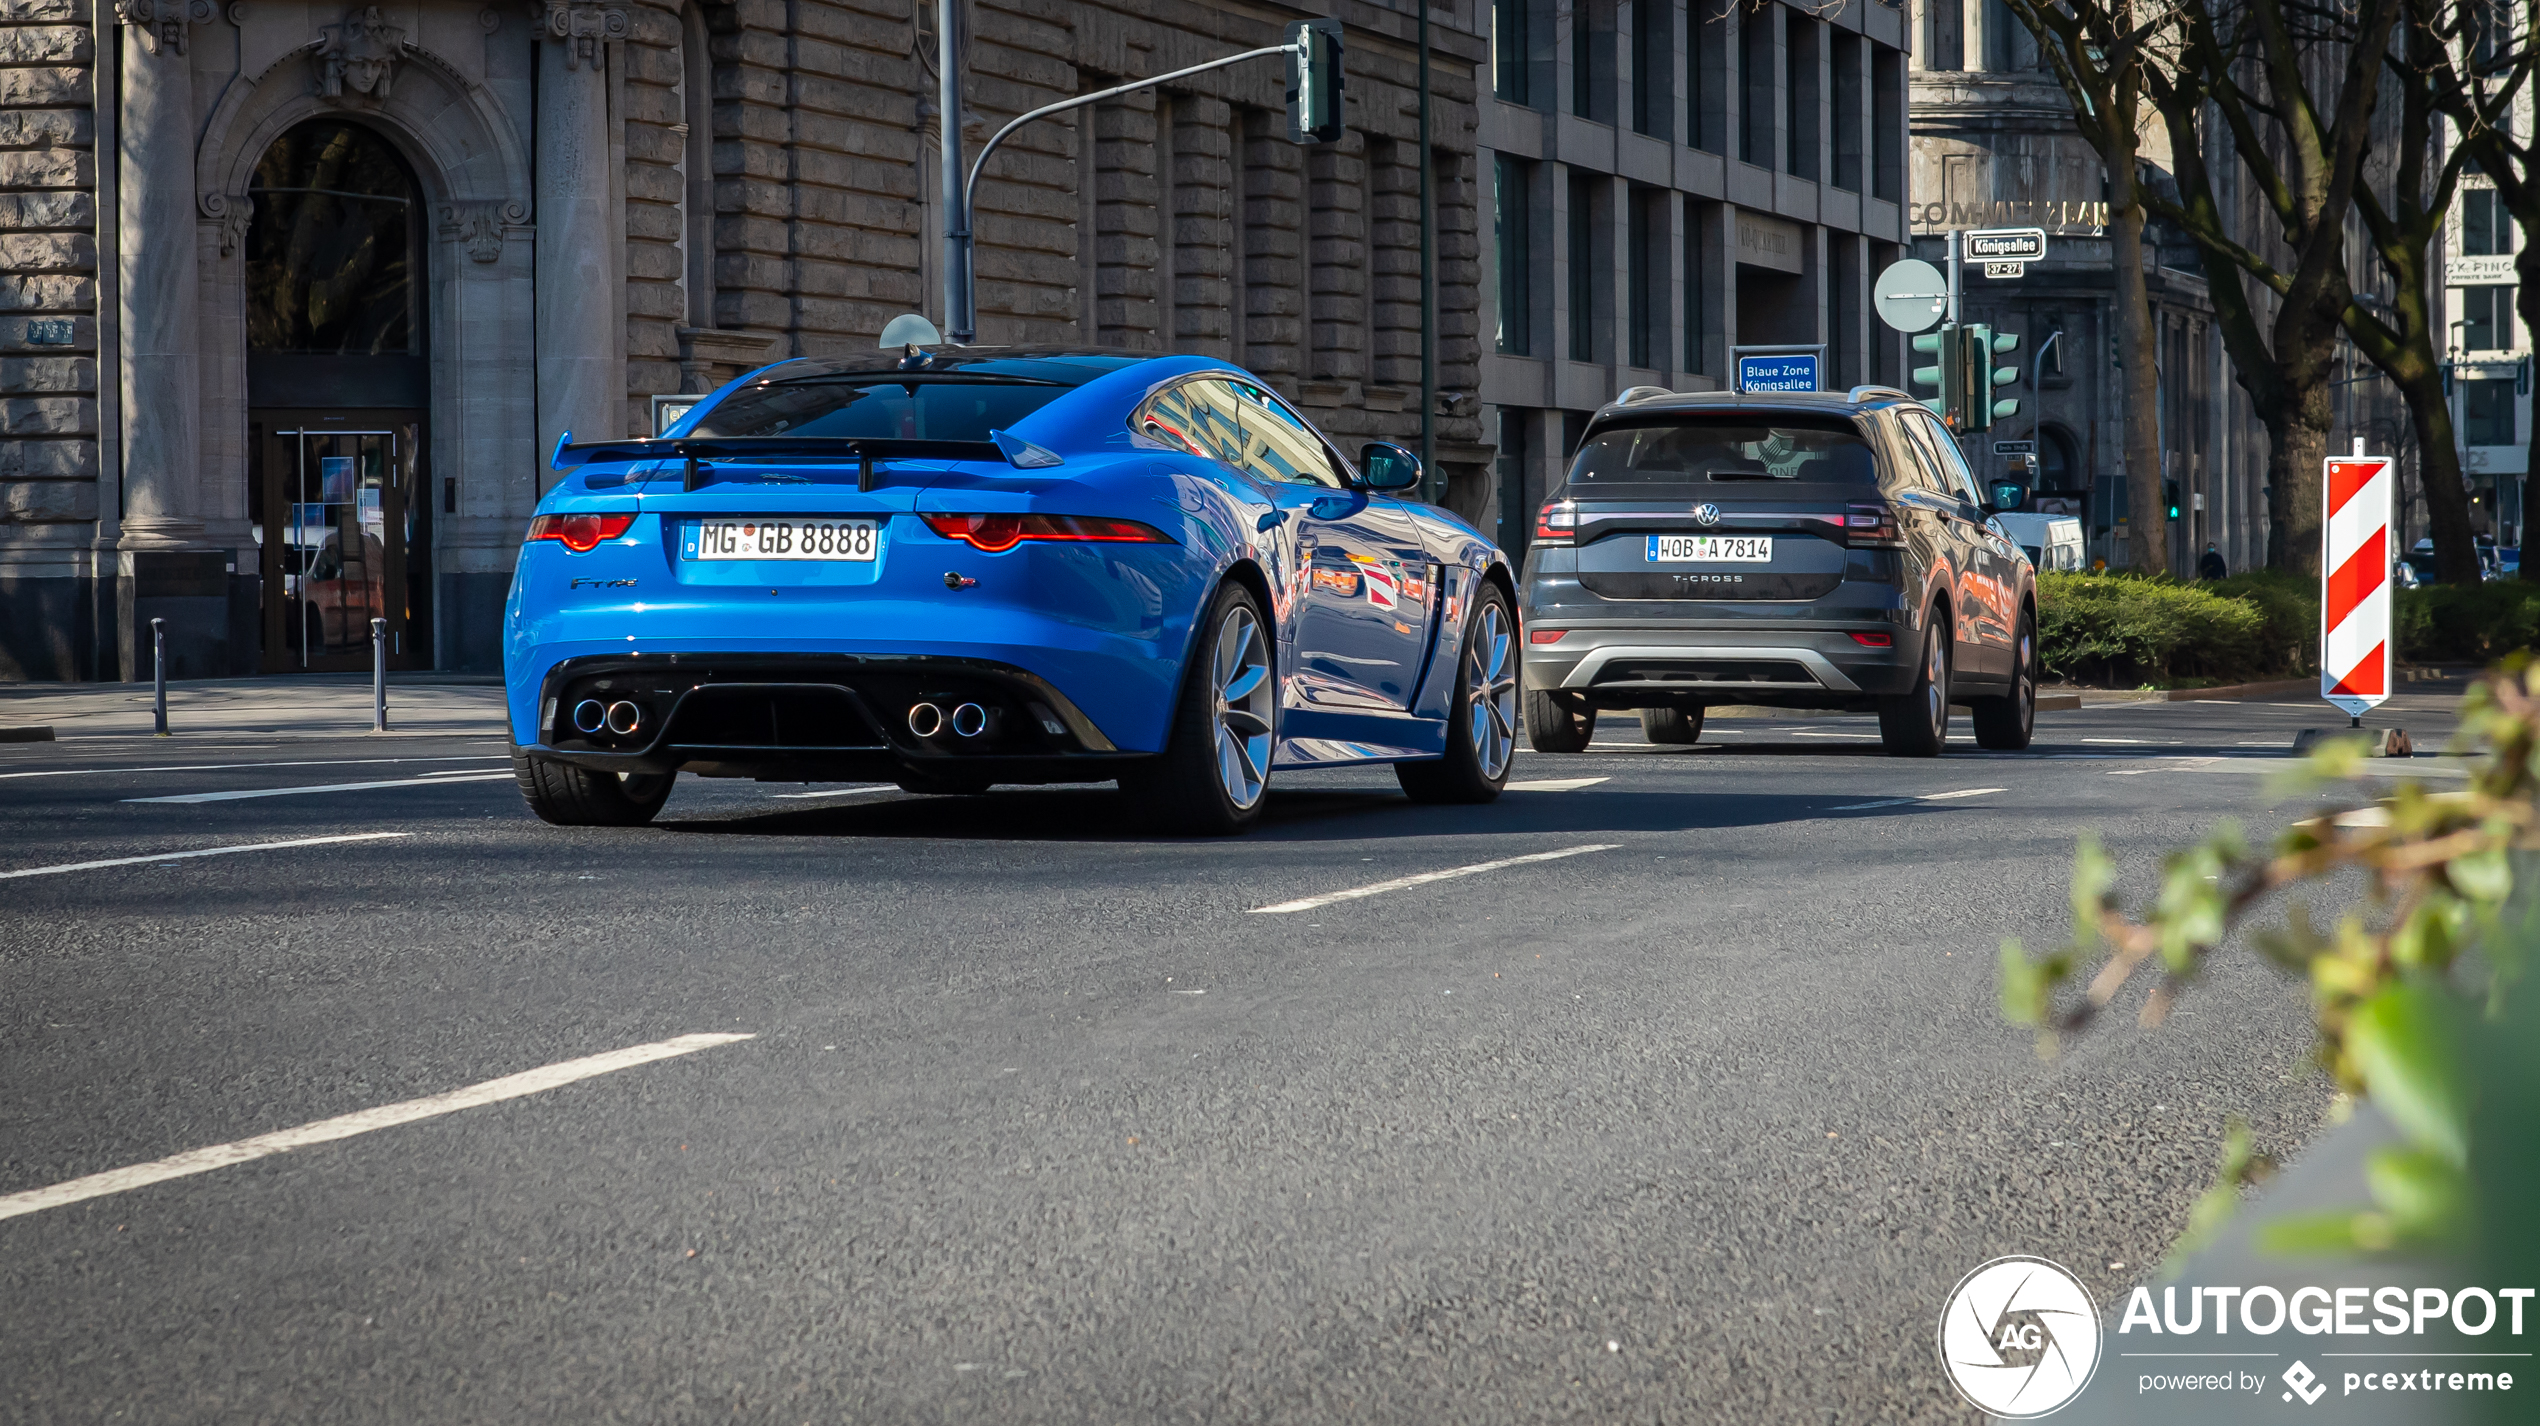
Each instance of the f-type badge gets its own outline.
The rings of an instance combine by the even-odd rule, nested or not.
[[[594,588],[631,588],[636,586],[637,582],[634,578],[612,579],[597,579],[577,577],[569,582],[569,589]]]
[[[1692,516],[1697,524],[1707,527],[1716,525],[1721,512],[1716,504],[1706,502],[1692,507]]]

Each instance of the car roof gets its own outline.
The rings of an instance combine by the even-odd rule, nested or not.
[[[1670,392],[1654,387],[1631,388],[1593,414],[1586,435],[1610,426],[1647,424],[1654,418],[1685,415],[1772,414],[1857,417],[1902,404],[1920,404],[1909,392],[1882,386],[1857,386],[1845,392]]]
[[[925,364],[917,369],[932,374],[958,374],[991,378],[1002,377],[1080,386],[1140,362],[1158,359],[1163,354],[1068,346],[971,346],[919,349]],[[842,378],[894,376],[909,370],[905,349],[884,349],[867,355],[811,357],[776,363],[753,374],[751,383],[809,381]]]

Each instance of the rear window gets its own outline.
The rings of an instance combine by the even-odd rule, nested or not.
[[[1568,475],[1574,493],[1585,494],[1604,488],[1702,485],[1743,482],[1765,485],[1792,483],[1876,486],[1877,476],[1871,449],[1855,427],[1846,421],[1785,418],[1769,423],[1739,417],[1714,417],[1669,424],[1607,428],[1583,443]]]
[[[1006,430],[1072,388],[1057,383],[879,376],[754,384],[731,393],[703,414],[687,434],[700,437],[858,437],[987,441],[992,430]]]

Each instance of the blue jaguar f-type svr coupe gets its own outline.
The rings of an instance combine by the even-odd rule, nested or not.
[[[997,784],[1115,781],[1160,823],[1191,833],[1230,833],[1258,817],[1274,769],[1390,762],[1413,799],[1473,803],[1496,797],[1510,769],[1518,680],[1512,581],[1503,552],[1450,513],[1398,497],[1421,479],[1416,456],[1379,442],[1351,461],[1282,398],[1244,371],[1213,360],[1092,350],[911,347],[865,359],[797,359],[758,370],[716,392],[658,438],[559,445],[552,464],[568,474],[542,501],[519,558],[507,608],[506,673],[518,781],[532,809],[551,823],[633,825],[656,814],[679,772],[785,781],[884,780],[921,793],[973,793]]]

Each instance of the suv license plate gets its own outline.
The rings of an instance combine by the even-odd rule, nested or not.
[[[871,562],[877,558],[879,522],[871,520],[752,520],[731,519],[698,521],[688,525],[683,542],[685,557],[703,561],[759,560],[815,561],[828,560]]]
[[[1704,562],[1770,563],[1773,540],[1769,537],[1746,537],[1703,535],[1652,535],[1647,538],[1646,561],[1655,563]]]

